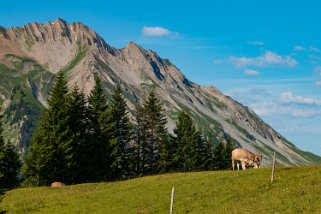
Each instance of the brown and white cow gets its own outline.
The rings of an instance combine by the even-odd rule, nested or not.
[[[260,168],[261,161],[262,159],[262,155],[260,154],[253,153],[245,149],[240,148],[242,149],[234,149],[232,152],[232,167],[234,171],[235,160],[237,163],[237,167],[239,171],[239,162],[241,162],[242,167],[243,171],[252,166],[256,169],[256,168]]]

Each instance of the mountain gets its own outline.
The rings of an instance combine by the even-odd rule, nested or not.
[[[58,71],[62,70],[68,73],[70,87],[76,84],[88,94],[93,87],[95,77],[100,77],[107,94],[111,94],[115,87],[116,83],[121,83],[124,88],[124,95],[131,110],[139,103],[149,90],[154,90],[165,106],[168,118],[168,128],[172,132],[179,110],[184,110],[193,117],[199,127],[204,131],[212,132],[217,139],[223,139],[227,133],[231,135],[235,143],[245,148],[262,153],[264,157],[262,165],[269,165],[272,154],[276,150],[279,164],[288,165],[311,165],[320,162],[321,158],[310,153],[302,151],[288,141],[270,126],[260,119],[252,110],[223,94],[214,87],[207,87],[198,85],[187,79],[181,71],[167,59],[163,59],[151,50],[146,50],[133,42],[128,43],[123,49],[117,49],[110,46],[96,33],[88,27],[78,22],[70,24],[60,18],[52,22],[48,22],[44,24],[33,23],[21,27],[5,28],[0,27],[0,103],[4,108],[6,129],[5,137],[16,143],[22,155],[30,144],[29,138],[35,128],[42,111],[47,106],[46,102],[55,76]]]

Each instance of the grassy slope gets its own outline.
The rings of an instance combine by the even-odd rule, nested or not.
[[[132,213],[168,213],[169,208],[171,188],[175,185],[175,204],[174,209],[175,213],[321,213],[320,203],[321,199],[321,167],[295,167],[291,168],[276,168],[276,181],[270,185],[270,169],[251,170],[236,172],[229,171],[213,172],[180,173],[146,177],[120,182],[74,185],[56,189],[48,187],[17,189],[6,193],[1,208],[6,210],[10,213]]]

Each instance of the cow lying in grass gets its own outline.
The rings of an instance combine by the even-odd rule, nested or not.
[[[255,169],[260,168],[261,163],[262,159],[262,155],[261,154],[253,153],[245,149],[234,149],[232,152],[232,167],[234,171],[235,162],[236,160],[237,166],[238,171],[239,169],[239,163],[241,163],[243,171],[249,168],[250,167],[254,167]]]

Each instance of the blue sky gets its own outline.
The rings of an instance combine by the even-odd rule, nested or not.
[[[27,23],[52,21],[59,17],[69,22],[80,21],[92,28],[104,38],[106,42],[115,47],[122,48],[130,41],[134,41],[145,48],[155,50],[162,58],[169,58],[192,81],[202,85],[212,85],[245,105],[249,106],[269,124],[300,148],[321,155],[321,27],[321,1],[313,0],[306,1],[286,0],[238,0],[230,1],[226,0],[200,1],[128,1],[124,0],[100,1],[18,1],[13,0],[1,2],[0,15],[0,25],[4,27],[19,26]]]

